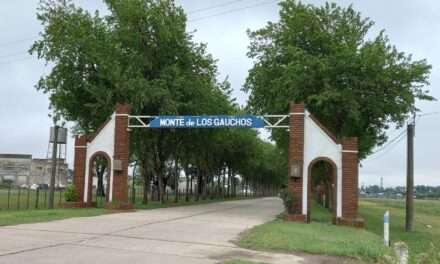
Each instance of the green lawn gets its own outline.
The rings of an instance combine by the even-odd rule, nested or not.
[[[386,210],[390,210],[390,238],[392,242],[403,241],[408,244],[411,261],[415,262],[416,256],[428,250],[433,242],[436,248],[440,249],[440,201],[418,200],[415,201],[415,211],[414,228],[413,232],[404,232],[405,226],[405,204],[403,200],[366,199],[360,201],[360,213],[365,219],[365,229],[378,235],[382,236],[383,232],[383,214]],[[428,225],[432,227],[430,229]]]
[[[426,252],[430,247],[432,242],[439,249],[440,237],[440,201],[415,201],[415,208],[416,213],[414,231],[409,233],[404,232],[404,201],[390,200],[369,199],[360,201],[360,213],[365,220],[365,229],[358,229],[328,224],[329,212],[314,203],[312,211],[312,223],[308,224],[288,222],[278,219],[254,228],[244,235],[238,243],[241,247],[260,250],[291,251],[291,252],[300,251],[311,253],[353,257],[369,261],[378,261],[385,255],[390,254],[390,250],[383,246],[382,236],[383,228],[383,215],[386,210],[390,210],[390,233],[392,242],[403,241],[409,245],[411,263],[415,263],[416,258],[419,258],[421,253]],[[428,229],[427,224],[433,227]]]
[[[0,212],[0,226],[21,224],[39,222],[44,222],[69,218],[75,217],[79,217],[94,216],[111,213],[115,211],[99,208],[85,208],[83,209],[55,209],[51,210],[47,209],[32,210],[12,211],[6,211]]]
[[[108,210],[103,208],[104,199],[99,198],[98,203],[100,208],[69,209],[56,208],[52,210],[46,209],[33,209],[25,210],[23,206],[19,211],[17,208],[3,209],[0,208],[0,226],[21,224],[25,223],[42,222],[62,219],[74,217],[93,216],[115,212],[117,211]],[[226,199],[204,199],[200,198],[199,201],[193,199],[186,202],[183,196],[176,204],[174,201],[174,197],[170,196],[168,201],[163,204],[157,201],[148,201],[148,203],[144,205],[139,201],[136,202],[135,207],[136,209],[147,210],[162,208],[184,206],[217,202],[242,199],[247,199],[244,197],[238,197]],[[9,197],[18,197],[16,194],[12,195]],[[42,204],[39,208],[43,208]]]

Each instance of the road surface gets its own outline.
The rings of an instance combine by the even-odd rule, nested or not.
[[[275,264],[294,263],[310,263],[309,258],[287,254],[263,253],[238,248],[232,241],[238,237],[240,233],[254,226],[271,220],[282,211],[282,202],[276,198],[263,198],[261,199],[232,201],[191,206],[121,213],[91,217],[75,218],[43,223],[27,224],[14,226],[0,227],[0,263],[16,264],[23,263],[43,264],[52,263],[72,263],[117,264],[148,263],[179,264],[218,263],[223,260],[232,258],[253,259]]]

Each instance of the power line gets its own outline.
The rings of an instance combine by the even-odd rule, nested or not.
[[[404,130],[402,130],[399,134],[389,141],[384,145],[382,146],[371,154],[372,155],[374,155],[386,149],[387,148],[397,140],[399,140],[406,132],[405,128]]]
[[[23,53],[23,51],[20,51],[22,52],[8,54],[2,55],[0,55],[0,59],[12,57],[20,55],[25,55],[26,53],[27,52]]]
[[[193,19],[188,20],[188,22],[194,22],[211,18],[223,15],[240,11],[265,5],[276,3],[278,3],[278,0],[271,0],[273,1],[268,1],[259,3],[254,5],[251,5],[239,8],[233,9],[211,15]]]
[[[29,40],[33,40],[39,37],[37,36],[34,36],[30,37],[24,38],[16,40],[15,40],[8,42],[0,43],[0,47],[7,46],[15,44]]]
[[[233,0],[235,1],[231,1],[216,5],[211,6],[209,7],[201,8],[193,10],[188,11],[187,13],[188,15],[191,14],[197,13],[213,9],[230,5],[240,2],[244,1],[246,0]]]
[[[404,139],[407,132],[406,130],[403,130],[403,133],[400,133],[398,137],[394,138],[393,141],[377,151],[376,151],[371,155],[374,155],[380,153],[381,151],[385,151],[381,153],[382,155],[375,156],[365,160],[364,162],[368,162],[376,160],[382,157],[387,153],[394,147],[396,146]]]
[[[372,161],[384,156],[384,154],[388,153],[391,148],[392,148],[402,141],[407,133],[407,129],[405,129],[402,131],[396,136],[395,137],[380,148],[373,152],[371,155],[375,155],[383,151],[382,155],[372,157],[364,161]],[[440,114],[440,112],[427,112],[429,113],[424,113],[416,115],[416,119],[411,122],[415,124],[417,120],[424,117],[429,116]]]
[[[435,115],[440,114],[440,112],[430,112],[426,113],[417,115],[417,117],[421,118],[422,117]]]
[[[6,61],[0,61],[0,65],[4,65],[13,63],[22,61],[31,59],[34,57],[30,56],[28,57],[26,57],[12,60]]]

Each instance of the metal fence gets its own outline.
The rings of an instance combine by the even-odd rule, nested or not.
[[[47,188],[34,189],[30,188],[26,188],[10,185],[0,185],[0,211],[11,210],[42,209],[48,208],[49,192]],[[268,191],[264,193],[255,193],[248,190],[246,191],[238,189],[233,193],[231,189],[228,193],[226,188],[222,190],[220,189],[209,189],[202,193],[197,194],[195,190],[189,190],[188,193],[184,190],[175,191],[171,189],[167,188],[164,195],[164,199],[166,203],[174,203],[178,201],[179,203],[200,201],[209,200],[222,200],[242,198],[249,198],[259,196],[269,196],[277,194],[275,190]],[[146,204],[152,204],[159,203],[160,199],[157,191],[153,188],[148,191],[147,201],[145,200],[144,193],[144,187],[141,185],[130,185],[128,189],[128,195],[129,201],[139,208],[145,208]],[[55,194],[54,207],[60,207],[61,203],[65,202],[64,189],[56,189]],[[96,195],[96,190],[94,187],[92,199],[96,203],[97,207],[104,207],[106,197]]]
[[[41,209],[48,208],[49,193],[49,189],[40,189],[22,188],[17,186],[9,185],[0,185],[0,210],[16,210],[37,209]],[[60,203],[64,202],[64,189],[57,189],[55,192],[55,201],[54,206],[58,207]]]

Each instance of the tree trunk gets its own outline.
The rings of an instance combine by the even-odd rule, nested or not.
[[[184,170],[185,170],[186,187],[185,190],[185,201],[188,202],[189,200],[188,193],[189,195],[189,177],[188,173],[189,173],[188,165],[186,162]]]
[[[229,167],[228,166],[228,171],[227,175],[228,173],[227,184],[227,195],[226,195],[229,199],[230,195],[230,191],[231,183],[230,185],[231,176],[230,178],[231,171]]]
[[[201,184],[201,178],[200,167],[198,167],[197,170],[197,181],[196,196],[196,201],[199,201],[200,196]]]
[[[99,164],[100,162],[98,161],[95,168],[96,168],[96,173],[98,181],[97,182],[97,188],[96,192],[97,196],[100,196],[105,197],[104,184],[104,183],[103,179],[106,168],[107,167],[103,164]]]
[[[178,157],[176,157],[175,162],[175,197],[174,202],[177,203],[178,203],[178,199],[179,199],[178,195],[179,187],[179,178],[180,174],[179,171],[180,173],[178,166]]]
[[[216,196],[218,199],[221,195],[221,187],[220,189],[221,177],[222,171],[220,168],[217,176],[217,181]]]
[[[142,161],[142,170],[143,188],[143,195],[142,204],[148,204],[148,198],[150,186],[151,181],[150,174],[148,171],[148,163],[146,159]]]

